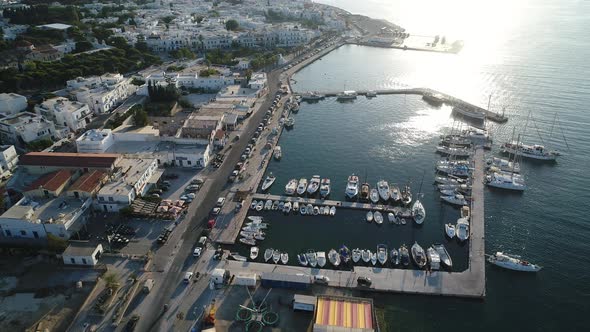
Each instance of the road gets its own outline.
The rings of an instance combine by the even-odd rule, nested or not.
[[[169,241],[176,244],[172,252],[168,250],[158,250],[154,256],[154,262],[168,262],[163,270],[158,270],[159,287],[154,287],[152,299],[148,305],[142,305],[145,309],[141,314],[142,318],[138,321],[137,331],[161,331],[166,330],[162,320],[164,304],[168,303],[173,296],[178,297],[186,291],[181,288],[187,288],[191,286],[184,286],[182,279],[186,267],[193,264],[192,250],[205,225],[209,213],[214,206],[218,198],[227,185],[227,180],[233,169],[234,165],[238,162],[250,139],[253,135],[258,125],[262,120],[267,109],[271,106],[273,98],[277,91],[279,71],[273,71],[267,75],[269,90],[268,96],[257,111],[251,117],[243,130],[239,141],[232,143],[232,147],[226,156],[222,166],[210,175],[200,193],[200,197],[189,213],[190,220],[184,226],[185,230],[178,241],[171,240]],[[180,232],[181,228],[174,232]]]

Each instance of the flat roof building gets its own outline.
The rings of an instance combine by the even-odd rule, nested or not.
[[[65,168],[74,169],[81,169],[85,171],[90,170],[102,170],[106,172],[112,172],[122,155],[116,154],[74,153],[40,152],[31,152],[20,156],[19,165],[24,168],[30,173],[35,174],[40,174],[60,170]]]

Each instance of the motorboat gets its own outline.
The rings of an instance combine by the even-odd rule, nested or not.
[[[426,212],[425,209],[420,201],[420,200],[417,199],[412,206],[412,216],[415,222],[419,225],[423,223],[426,216]]]
[[[396,186],[391,186],[390,189],[391,190],[390,197],[394,203],[398,203],[401,202],[402,196],[401,197],[400,189]]]
[[[481,122],[485,120],[485,114],[482,112],[474,109],[463,107],[454,107],[453,109],[453,113],[455,114],[473,121]]]
[[[289,117],[285,120],[284,125],[284,127],[287,128],[292,128],[294,126],[295,120],[293,117]]]
[[[318,101],[324,98],[325,96],[316,92],[311,92],[309,93],[303,94],[301,95],[301,99],[304,101]]]
[[[229,257],[237,261],[244,262],[246,262],[247,261],[247,257],[240,255],[236,252],[230,252]]]
[[[321,206],[320,208],[319,206],[319,213],[320,215],[324,215],[325,208],[323,207],[325,206]]]
[[[560,154],[558,151],[546,149],[543,145],[528,145],[515,141],[504,143],[501,147],[501,152],[526,158],[539,160],[550,161],[555,161]]]
[[[305,215],[307,214],[307,210],[306,206],[304,206],[302,205],[299,210],[299,211],[301,215]]]
[[[265,219],[261,216],[248,216],[247,219],[251,222],[256,223],[260,223]]]
[[[261,187],[262,191],[265,191],[269,189],[272,185],[275,182],[276,178],[271,172],[265,179]]]
[[[279,202],[278,206],[278,210],[283,211],[284,211],[284,208],[285,202],[281,201],[282,202]]]
[[[387,202],[390,198],[390,188],[388,182],[384,180],[380,180],[377,184],[377,187],[380,198],[385,202]]]
[[[442,159],[437,161],[435,166],[451,166],[464,165],[468,166],[472,163],[471,162],[470,160],[449,160],[447,157],[446,159]]]
[[[374,215],[372,211],[368,211],[366,215],[366,220],[367,222],[371,222],[373,221]]]
[[[300,208],[299,204],[300,203],[296,201],[294,202],[293,203],[293,212],[296,212],[294,213],[298,212]]]
[[[440,268],[441,258],[438,252],[437,252],[432,246],[427,249],[427,255],[428,263],[430,267],[431,270],[439,270]]]
[[[288,253],[284,252],[280,254],[280,259],[282,264],[286,265],[288,263],[289,257]]]
[[[379,244],[377,247],[377,259],[381,265],[385,265],[387,261],[388,257],[388,249],[386,245],[384,244]]]
[[[443,244],[436,244],[436,243],[431,246],[438,252],[440,258],[440,262],[444,265],[449,268],[452,268],[452,260],[448,252],[444,246]]]
[[[281,257],[281,254],[279,250],[274,250],[273,252],[272,259],[275,264],[277,264],[279,261]]]
[[[324,206],[324,211],[323,215],[328,216],[330,215],[330,207],[328,206]]]
[[[251,204],[250,209],[255,210],[256,208],[256,206],[258,202],[255,200],[253,200]]]
[[[265,262],[268,262],[273,256],[273,252],[275,251],[271,248],[269,248],[265,250],[264,254],[264,258]]]
[[[454,190],[458,192],[465,193],[469,192],[472,188],[473,187],[469,184],[441,184],[437,185],[437,187],[440,191],[445,190]]]
[[[349,176],[345,192],[346,197],[349,199],[354,199],[358,194],[359,189],[359,185],[358,180],[359,182],[358,176],[351,174],[353,175]]]
[[[366,97],[369,98],[377,97],[377,92],[373,91],[374,90],[370,90],[366,92]]]
[[[255,260],[258,256],[259,252],[259,248],[255,246],[254,246],[250,248],[250,258],[251,260]]]
[[[258,202],[256,206],[256,211],[260,212],[261,211],[262,211],[264,206],[264,202],[262,200]]]
[[[461,209],[461,218],[471,219],[470,218],[470,210],[469,206],[463,206]]]
[[[439,172],[455,177],[469,177],[471,173],[471,170],[468,165],[462,164],[458,164],[456,165],[446,165],[436,166],[436,170]]]
[[[285,187],[285,194],[288,195],[292,195],[296,192],[298,184],[298,181],[295,179],[291,179],[287,184]]]
[[[520,258],[520,256],[512,255],[500,252],[496,252],[496,253],[488,257],[488,262],[497,266],[507,269],[523,272],[539,272],[542,268],[541,266],[534,264]]]
[[[406,185],[402,191],[401,190],[402,203],[407,206],[408,205],[411,203],[412,199],[412,195],[411,190],[409,185]]]
[[[409,252],[405,244],[402,244],[402,245],[399,250],[400,260],[401,264],[404,266],[408,266],[410,262],[410,257]]]
[[[375,252],[371,253],[371,263],[374,267],[376,265],[377,261],[377,254],[378,253]]]
[[[281,203],[277,200],[275,201],[273,201],[271,208],[271,210],[278,210],[279,208],[279,204]]]
[[[467,219],[463,218],[459,218],[457,221],[456,228],[456,235],[458,239],[462,242],[467,240],[468,239],[470,234],[469,227],[469,222]]]
[[[275,160],[281,160],[282,156],[282,151],[280,146],[275,146],[273,153],[273,156]]]
[[[321,180],[320,187],[320,196],[323,198],[325,198],[329,196],[331,189],[330,179],[326,178],[325,178]]]
[[[313,205],[309,204],[307,204],[306,207],[306,214],[308,215],[312,215],[314,213],[314,209]]]
[[[395,266],[399,265],[400,263],[400,259],[399,254],[397,249],[393,248],[390,252],[390,257],[389,259],[392,265]]]
[[[331,216],[335,216],[336,210],[337,209],[333,206],[332,206],[329,211],[329,215]]]
[[[239,241],[240,242],[247,245],[254,246],[256,245],[256,240],[252,238],[240,238]]]
[[[376,224],[381,225],[383,222],[383,216],[381,212],[377,211],[376,210],[373,214],[374,216],[374,220]]]
[[[326,262],[326,256],[325,252],[321,251],[316,253],[317,257],[317,265],[321,268],[325,266]]]
[[[371,259],[371,254],[370,250],[363,250],[365,249],[361,250],[361,259],[364,261],[362,262],[368,263]]]
[[[328,254],[328,258],[330,262],[333,266],[337,267],[339,266],[341,261],[340,256],[336,250],[335,249],[331,249]]]
[[[298,183],[298,185],[296,189],[296,193],[300,196],[304,195],[307,188],[307,186],[308,182],[306,178],[301,178]]]
[[[321,180],[319,175],[314,175],[309,183],[309,184],[307,188],[307,192],[309,195],[313,195],[318,191],[320,184]]]
[[[342,262],[347,263],[350,261],[351,257],[351,253],[349,249],[344,245],[342,245],[339,250],[339,252],[341,259]]]
[[[267,200],[264,205],[264,210],[271,210],[272,208],[273,203],[272,200]]]
[[[299,264],[303,266],[307,266],[308,264],[308,262],[306,254],[298,254],[297,257]]]
[[[406,223],[407,223],[405,218],[401,218],[400,221],[400,222],[402,225],[406,225]]]
[[[360,195],[360,199],[363,201],[367,201],[369,200],[370,186],[368,183],[363,183],[361,186]]]
[[[394,213],[390,212],[387,214],[388,220],[391,223],[396,223],[396,217]]]
[[[435,178],[435,182],[439,184],[454,184],[458,185],[463,184],[466,182],[464,179],[462,179],[452,176],[436,176]]]
[[[292,207],[292,203],[291,202],[287,202],[284,204],[283,211],[286,215],[287,214],[291,212]]]
[[[522,175],[515,173],[495,172],[487,175],[485,181],[487,186],[501,189],[519,191],[524,191],[526,188],[526,184]]]
[[[356,248],[352,250],[352,259],[353,263],[358,263],[361,258],[361,250],[358,248]]]
[[[356,91],[351,90],[347,90],[337,94],[337,100],[342,101],[348,100],[352,100],[357,98],[357,94]]]
[[[486,160],[487,168],[491,169],[495,168],[501,171],[506,172],[520,173],[520,165],[518,162],[512,161],[506,159],[495,157],[493,157]]]
[[[463,206],[468,204],[467,200],[465,198],[462,194],[456,194],[451,196],[447,196],[441,195],[440,199],[441,198],[444,201],[450,204],[455,205]]]
[[[319,208],[318,206],[314,206],[313,209],[313,215],[316,216],[319,214]]]
[[[448,223],[446,224],[445,225],[445,234],[451,239],[455,237],[456,233],[455,225],[451,224],[452,223]]]
[[[310,266],[312,267],[316,267],[318,263],[317,255],[315,251],[310,250],[304,255],[306,255],[306,259]]]
[[[437,146],[436,149],[437,152],[442,154],[454,157],[467,157],[471,156],[473,152],[472,149],[468,148],[460,147],[462,148],[455,147],[441,146]]]
[[[421,246],[420,246],[416,241],[412,247],[411,246],[412,257],[417,266],[421,269],[425,267],[427,260],[425,252]]]
[[[441,195],[446,196],[454,196],[454,195],[459,193],[456,187],[451,189],[439,190]]]
[[[370,200],[373,204],[377,204],[379,201],[379,193],[377,189],[376,188],[372,188],[369,195]]]

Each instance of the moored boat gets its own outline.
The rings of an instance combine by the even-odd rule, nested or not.
[[[377,261],[377,254],[378,253],[375,252],[371,253],[371,263],[374,267],[376,265]]]
[[[272,208],[272,204],[273,204],[272,200],[267,200],[264,205],[264,210],[271,210]]]
[[[251,260],[255,260],[258,256],[259,252],[259,248],[255,246],[254,246],[250,248],[250,258]]]
[[[255,200],[253,200],[251,204],[250,209],[255,210],[256,208],[256,206],[258,202]]]
[[[291,179],[287,184],[285,187],[285,194],[288,195],[292,195],[296,192],[298,184],[298,181],[295,179]]]
[[[391,186],[390,189],[391,187],[390,197],[394,203],[398,203],[401,202],[402,197],[400,191],[400,189],[396,186]]]
[[[284,252],[280,254],[280,259],[282,264],[286,265],[288,263],[289,257],[288,253]]]
[[[244,262],[246,262],[247,261],[247,257],[240,255],[236,252],[230,252],[229,257],[237,261]]]
[[[457,221],[456,228],[456,237],[461,241],[466,241],[469,237],[470,230],[469,229],[469,222],[467,219],[463,218],[459,218]]]
[[[386,245],[384,244],[379,244],[377,247],[377,259],[381,265],[385,265],[387,261],[388,257],[388,250]]]
[[[370,186],[368,183],[363,183],[361,186],[360,195],[360,199],[363,201],[367,201],[369,200]]]
[[[352,259],[353,263],[358,263],[358,262],[361,258],[361,250],[358,248],[356,248],[352,250]]]
[[[277,264],[279,261],[281,257],[281,253],[280,251],[275,249],[273,252],[272,259],[275,264]]]
[[[308,183],[306,178],[300,178],[298,185],[296,189],[296,193],[301,196],[304,195],[307,188],[307,185]]]
[[[299,211],[300,207],[299,202],[295,201],[293,204],[293,212],[295,212],[295,213]]]
[[[353,175],[349,176],[345,192],[345,194],[348,199],[353,199],[358,195],[359,187],[358,180],[359,182],[358,176],[351,174]]]
[[[272,185],[275,182],[276,178],[271,172],[266,178],[263,183],[261,187],[262,191],[265,191],[269,189]]]
[[[311,179],[307,188],[307,192],[309,195],[313,195],[318,191],[320,184],[321,180],[319,175],[313,175]]]
[[[372,188],[369,195],[370,200],[373,204],[377,204],[379,201],[379,193],[377,189],[376,188]]]
[[[455,205],[463,206],[468,204],[467,200],[465,198],[462,194],[456,194],[451,196],[447,196],[441,195],[440,199],[441,198],[444,201],[450,204]]]
[[[260,212],[261,211],[262,211],[264,206],[264,202],[262,200],[258,202],[256,206],[256,211]]]
[[[411,189],[409,185],[405,185],[401,192],[401,199],[403,204],[407,206],[408,205],[412,202],[412,196]]]
[[[282,152],[281,147],[277,145],[277,147],[276,145],[273,152],[273,156],[275,160],[281,160],[282,158]]]
[[[512,141],[503,144],[500,150],[504,153],[520,156],[525,158],[548,161],[555,161],[560,154],[558,151],[546,149],[543,145],[527,145],[516,141]]]
[[[390,212],[387,214],[388,220],[391,224],[396,223],[396,217],[394,213]]]
[[[371,254],[370,250],[363,250],[365,249],[361,250],[361,259],[364,261],[362,262],[368,263],[371,259]]]
[[[377,211],[376,210],[373,214],[375,223],[379,225],[383,223],[383,216],[381,212]]]
[[[372,222],[374,217],[373,214],[373,212],[372,211],[368,211],[366,214],[366,221],[368,222]]]
[[[426,215],[426,213],[425,209],[420,201],[420,200],[417,199],[412,206],[412,216],[415,222],[419,225],[423,223]]]
[[[450,256],[450,255],[446,249],[443,244],[436,244],[436,243],[431,246],[438,252],[438,253],[440,257],[440,260],[442,264],[449,268],[452,268],[452,260]]]
[[[496,252],[496,253],[488,257],[488,262],[497,266],[507,269],[523,272],[537,272],[543,268],[538,265],[529,262],[520,258],[519,256],[511,255],[501,252]]]
[[[351,90],[347,90],[337,94],[337,100],[342,101],[348,100],[352,100],[357,98],[357,94],[356,91]]]
[[[425,252],[421,246],[416,242],[415,242],[413,246],[411,248],[412,257],[415,263],[420,269],[424,268],[427,262],[427,260]]]
[[[332,206],[329,211],[329,215],[332,216],[334,216],[336,212],[336,208],[333,206]]]
[[[298,261],[301,266],[307,266],[308,264],[308,262],[306,254],[298,254],[297,257]]]
[[[439,254],[432,246],[427,249],[427,253],[428,263],[431,270],[438,270],[440,269],[440,265],[441,259]]]
[[[392,265],[395,266],[399,265],[400,263],[400,259],[399,254],[397,249],[393,248],[390,252],[390,257],[389,259]]]
[[[400,261],[403,266],[408,266],[410,262],[410,257],[409,252],[405,244],[401,244],[403,245],[399,248]]]
[[[325,198],[329,196],[331,189],[330,179],[326,178],[325,178],[321,180],[320,189],[320,196],[323,198]]]
[[[320,267],[324,267],[326,263],[326,256],[325,252],[321,251],[316,253],[317,257],[317,265]]]
[[[336,250],[335,249],[331,249],[328,254],[328,258],[330,262],[333,266],[337,267],[339,266],[341,261],[340,256]]]
[[[377,187],[380,198],[385,202],[387,202],[390,198],[390,188],[388,182],[384,180],[380,180],[377,184]]]
[[[306,253],[306,257],[307,261],[311,267],[316,267],[318,262],[316,252],[312,250],[310,250]]]
[[[272,258],[274,250],[271,248],[269,248],[265,250],[264,254],[264,258],[265,262],[269,261]]]
[[[446,224],[445,225],[445,232],[446,236],[447,236],[451,239],[455,237],[456,233],[455,225],[451,224],[452,223],[448,223]]]
[[[283,207],[283,212],[286,214],[290,213],[292,208],[292,203],[290,202],[286,202]]]

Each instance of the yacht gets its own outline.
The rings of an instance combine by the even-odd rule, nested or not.
[[[310,181],[308,186],[307,189],[307,193],[310,195],[314,195],[318,190],[319,189],[321,180],[319,175],[314,175]]]
[[[381,225],[383,222],[383,216],[381,212],[377,211],[376,210],[373,214],[375,223],[379,225]]]
[[[484,121],[485,119],[485,114],[482,112],[475,110],[462,107],[454,107],[453,109],[453,113],[469,119],[471,120],[478,121]]]
[[[456,236],[461,242],[466,241],[469,237],[470,233],[468,220],[465,218],[460,218],[457,220],[456,229]]]
[[[279,250],[274,250],[273,252],[272,259],[275,264],[277,264],[279,261],[281,257],[281,254]]]
[[[311,250],[310,250],[304,255],[306,255],[306,259],[310,266],[312,267],[316,267],[318,263],[317,255],[315,251]]]
[[[323,198],[325,198],[329,196],[331,190],[330,179],[326,178],[325,178],[321,180],[320,189],[320,196]]]
[[[304,195],[307,188],[307,179],[305,178],[301,178],[299,181],[296,191],[299,196],[300,196]]]
[[[380,180],[377,184],[378,191],[379,195],[384,202],[387,202],[390,198],[390,188],[388,182],[384,180]]]
[[[268,190],[272,185],[275,182],[276,178],[271,172],[266,178],[263,183],[261,188],[263,192],[264,191]]]
[[[336,250],[335,249],[331,249],[328,254],[328,258],[330,262],[334,267],[338,267],[340,265],[341,261],[340,256]]]
[[[351,90],[347,90],[337,94],[337,100],[341,101],[348,100],[352,100],[357,98],[357,94],[356,91]]]
[[[441,258],[438,252],[437,252],[432,246],[427,249],[427,253],[428,263],[430,267],[431,270],[439,270],[440,268]]]
[[[274,159],[277,160],[281,160],[282,156],[282,151],[280,146],[275,146],[273,154]]]
[[[285,194],[288,195],[293,195],[295,192],[297,188],[298,182],[296,179],[291,179],[285,187]]]
[[[358,263],[358,262],[361,258],[361,250],[358,248],[356,248],[352,250],[352,259],[353,263]]]
[[[269,248],[265,250],[264,254],[264,258],[265,262],[267,262],[272,258],[274,250],[271,248]]]
[[[502,189],[519,191],[523,191],[526,189],[526,185],[524,179],[521,174],[512,173],[498,172],[494,172],[493,174],[487,175],[485,181],[488,186]]]
[[[472,155],[472,150],[468,148],[446,147],[448,146],[436,146],[436,151],[444,155],[446,155],[454,157],[468,157]]]
[[[446,202],[453,205],[457,205],[461,206],[468,205],[468,203],[464,196],[461,194],[456,194],[452,196],[447,196],[441,195],[441,197],[440,198]]]
[[[456,233],[455,225],[451,224],[452,223],[448,223],[446,224],[445,225],[445,234],[451,239],[455,237]]]
[[[353,174],[348,178],[348,182],[346,187],[345,194],[348,199],[354,199],[358,194],[359,189],[359,185],[358,180],[359,182],[358,176],[357,176]]]
[[[293,117],[290,117],[286,119],[284,123],[284,127],[287,128],[292,128],[294,126],[295,120]]]
[[[409,252],[405,244],[401,244],[403,245],[399,248],[400,261],[403,266],[408,266],[410,262],[410,259]]]
[[[368,183],[364,183],[361,185],[360,198],[363,201],[367,201],[369,200],[370,186]]]
[[[412,256],[412,257],[417,266],[421,269],[425,267],[427,260],[426,255],[422,247],[416,242],[415,243],[411,248]]]
[[[422,224],[425,218],[426,214],[426,213],[425,209],[420,201],[421,200],[416,200],[412,206],[412,215],[416,224]]]
[[[289,257],[288,253],[284,252],[280,254],[280,259],[282,264],[286,265],[288,263]]]
[[[394,203],[398,203],[401,202],[402,197],[401,196],[400,189],[396,186],[391,186],[391,190],[390,197]]]
[[[372,222],[374,218],[374,215],[372,211],[368,211],[366,214],[366,221],[368,222]]]
[[[497,266],[507,269],[524,272],[537,272],[543,268],[540,266],[521,259],[519,256],[511,255],[500,252],[496,252],[496,253],[488,257],[488,262]]]
[[[506,159],[494,157],[493,157],[486,160],[487,167],[491,170],[497,170],[501,171],[506,172],[520,173],[520,165],[518,162],[512,161]]]
[[[255,261],[258,256],[259,252],[259,248],[255,246],[254,246],[250,248],[250,259]]]
[[[411,203],[412,199],[412,195],[411,190],[409,185],[406,185],[402,191],[401,192],[402,202],[404,205],[408,205]]]
[[[390,257],[389,259],[392,265],[395,266],[399,265],[400,261],[400,259],[399,254],[397,249],[393,248],[390,252]]]
[[[527,145],[520,143],[516,141],[513,141],[505,143],[501,146],[501,151],[504,153],[520,156],[527,158],[539,160],[552,161],[556,161],[557,157],[560,156],[560,152],[553,150],[548,150],[542,145]]]
[[[366,97],[369,98],[377,97],[377,93],[375,91],[371,90],[370,90],[366,92]]]
[[[317,257],[317,265],[321,268],[325,266],[326,262],[326,256],[325,252],[321,251],[316,253]]]
[[[362,262],[368,263],[371,259],[371,254],[370,250],[363,250],[365,249],[361,250],[361,259],[364,261]]]
[[[440,262],[444,265],[449,268],[452,268],[452,260],[448,252],[444,246],[444,245],[435,243],[431,246],[438,252],[440,258]]]
[[[379,193],[377,189],[376,188],[372,188],[369,195],[370,200],[373,204],[377,204],[379,201]]]
[[[381,244],[377,246],[377,258],[379,262],[381,265],[385,265],[387,261],[388,257],[388,250],[386,245],[385,244]]]
[[[308,262],[306,254],[298,254],[297,257],[299,264],[303,266],[307,266],[308,264]]]

